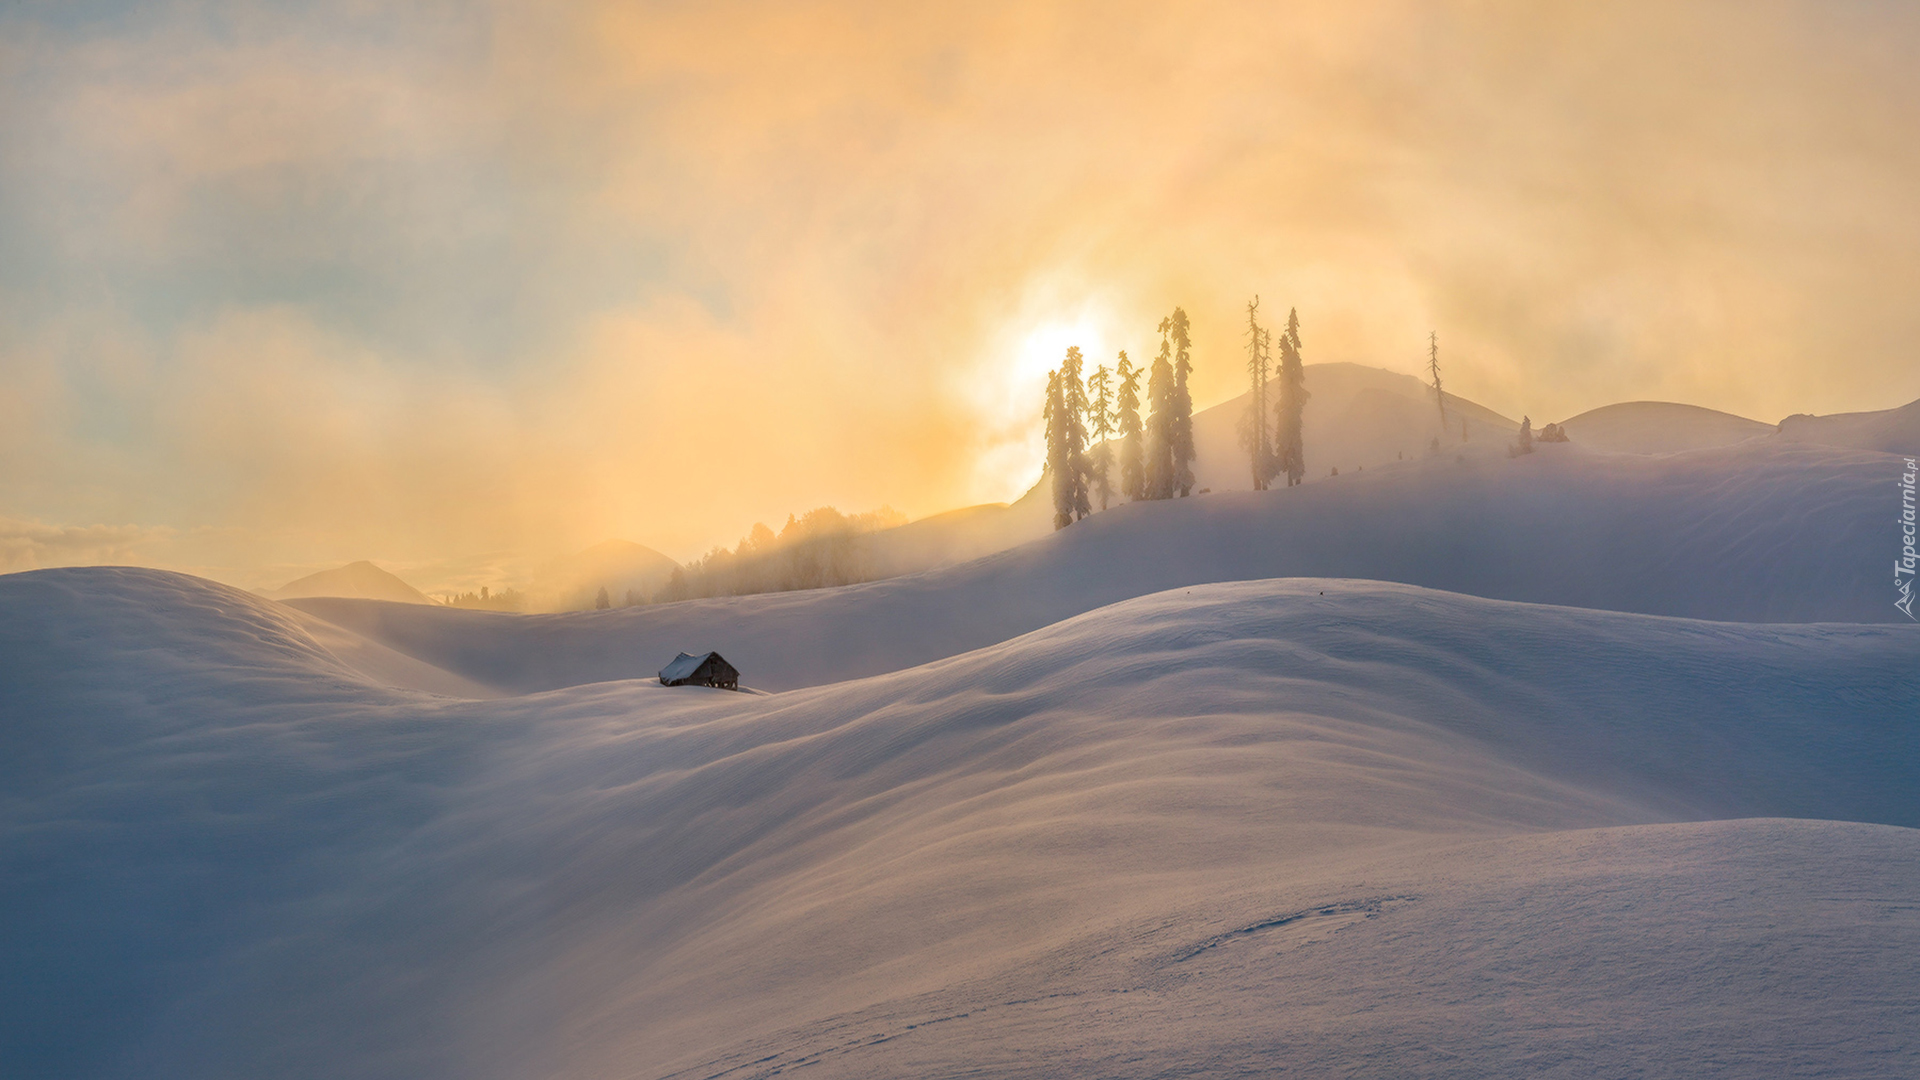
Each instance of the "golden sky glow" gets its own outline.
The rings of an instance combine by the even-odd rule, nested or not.
[[[1038,471],[1039,386],[1067,343],[1106,363],[1119,347],[1150,358],[1159,318],[1178,302],[1193,316],[1199,405],[1239,391],[1242,305],[1300,308],[1308,361],[1347,360],[1418,371],[1428,330],[1439,331],[1451,389],[1506,412],[1554,419],[1622,399],[1677,399],[1756,417],[1889,407],[1920,396],[1920,206],[1913,178],[1920,163],[1919,9],[1896,3],[1702,4],[1356,3],[1089,5],[711,4],[24,4],[0,16],[0,571],[89,559],[165,562],[261,585],[295,568],[369,557],[422,566],[423,585],[479,580],[516,559],[623,536],[683,558],[815,504],[924,513],[1017,495]]]

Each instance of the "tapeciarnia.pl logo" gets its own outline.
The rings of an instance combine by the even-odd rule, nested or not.
[[[1897,597],[1894,605],[1910,618],[1918,622],[1913,611],[1913,589],[1916,570],[1916,514],[1915,489],[1917,468],[1915,458],[1906,458],[1904,462],[1905,470],[1901,477],[1902,508],[1899,520],[1902,532],[1901,556],[1895,560],[1894,568]]]

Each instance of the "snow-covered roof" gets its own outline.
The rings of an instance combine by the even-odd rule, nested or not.
[[[683,679],[691,676],[711,653],[692,655],[682,652],[677,654],[676,658],[659,672],[659,678],[663,681]]]
[[[673,661],[660,671],[659,677],[662,682],[670,683],[691,678],[711,659],[729,673],[733,673],[732,666],[716,652],[709,651],[698,654],[679,653]]]

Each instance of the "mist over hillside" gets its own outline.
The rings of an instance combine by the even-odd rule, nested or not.
[[[1016,502],[962,508],[901,524],[888,511],[845,516],[829,506],[795,517],[779,531],[757,524],[736,546],[718,546],[686,566],[632,541],[612,540],[537,567],[527,579],[497,586],[489,600],[475,593],[450,598],[458,606],[506,611],[551,612],[593,610],[603,589],[610,608],[711,596],[746,595],[874,581],[969,562],[1043,537],[1052,531],[1048,473]],[[1443,428],[1433,389],[1411,376],[1351,363],[1305,364],[1309,397],[1304,414],[1309,483],[1325,482],[1338,468],[1349,474],[1433,456],[1489,461],[1505,454],[1519,423],[1451,393],[1446,394],[1447,426]],[[1642,456],[1725,447],[1756,438],[1881,451],[1920,444],[1920,402],[1896,409],[1834,417],[1795,416],[1775,426],[1695,406],[1660,402],[1625,402],[1588,411],[1561,423],[1575,446],[1587,450]],[[1195,488],[1209,494],[1252,488],[1240,431],[1249,400],[1245,393],[1194,414]],[[325,596],[429,602],[426,596],[364,562],[309,577],[266,595],[282,598]],[[1127,502],[1116,496],[1109,511]]]
[[[1300,576],[1385,580],[1509,600],[1729,621],[1882,623],[1903,620],[1887,577],[1889,485],[1902,460],[1869,452],[1763,441],[1684,454],[1619,456],[1564,443],[1516,460],[1501,451],[1403,462],[1288,490],[1228,493],[1119,507],[1032,542],[971,563],[849,587],[692,601],[572,617],[515,619],[351,601],[297,600],[295,606],[381,644],[478,682],[514,692],[649,675],[682,648],[717,648],[742,668],[747,685],[778,690],[876,674],[978,648],[1129,597],[1208,582]]]

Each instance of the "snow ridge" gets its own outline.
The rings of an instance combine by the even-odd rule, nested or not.
[[[8,798],[0,828],[0,942],[10,960],[0,1056],[40,1076],[763,1076],[811,1062],[817,1075],[1225,1075],[1293,1069],[1428,1075],[1744,1075],[1760,1063],[1893,1076],[1920,1061],[1909,1013],[1920,934],[1920,838],[1913,717],[1920,716],[1920,635],[1900,626],[1717,623],[1505,602],[1374,581],[1245,581],[1181,588],[1108,605],[998,644],[872,677],[760,697],[619,681],[483,702],[382,687],[339,662],[278,605],[178,574],[89,568],[0,576],[0,754]]]

